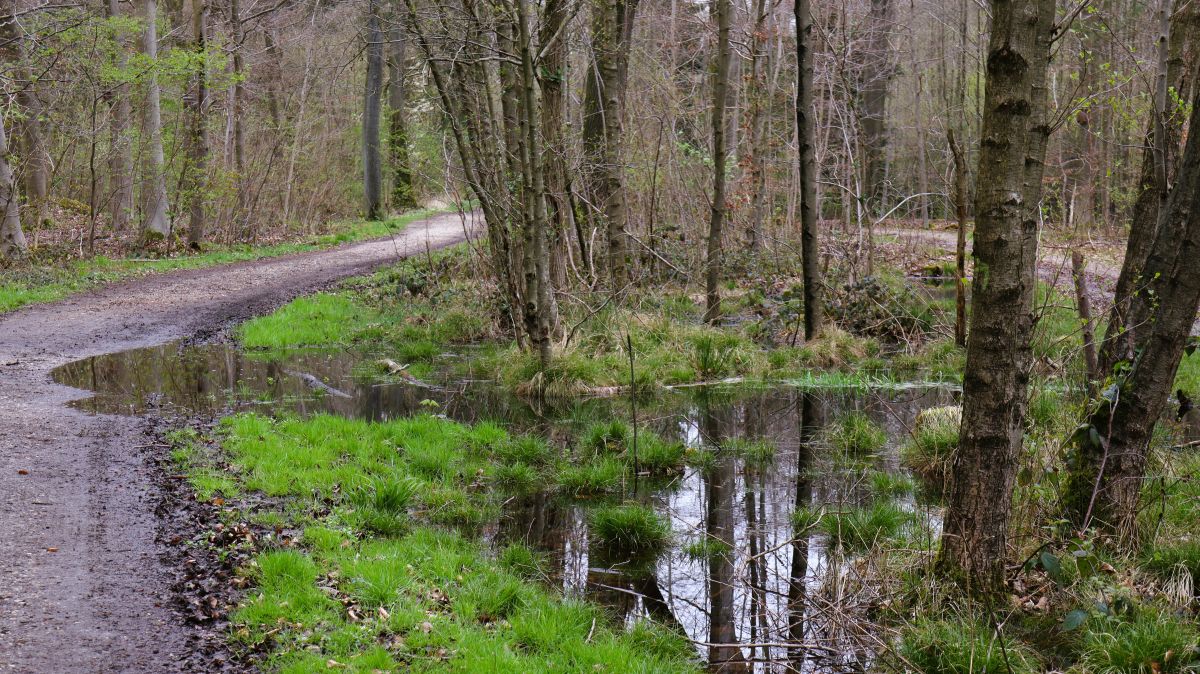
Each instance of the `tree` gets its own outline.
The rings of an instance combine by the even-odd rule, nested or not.
[[[1145,292],[1154,300],[1145,324],[1139,329],[1131,364],[1097,402],[1086,424],[1076,434],[1076,449],[1071,461],[1065,501],[1068,516],[1081,530],[1093,526],[1116,533],[1129,544],[1138,541],[1137,517],[1152,434],[1166,404],[1200,304],[1200,265],[1194,263],[1200,253],[1200,133],[1189,133],[1177,177],[1142,272],[1148,286]],[[1200,90],[1193,100],[1189,128],[1200,130]]]
[[[165,238],[170,234],[171,227],[168,215],[168,203],[165,178],[165,161],[162,137],[162,120],[157,65],[158,52],[156,24],[157,18],[157,0],[145,0],[143,4],[146,24],[143,37],[143,50],[151,66],[146,78],[145,134],[149,146],[146,152],[143,183],[143,207],[141,231],[143,241],[148,242]]]
[[[731,53],[730,46],[730,33],[731,11],[728,0],[712,0],[718,32],[713,65],[712,132],[712,144],[713,184],[710,221],[707,243],[706,268],[706,302],[705,321],[714,324],[720,317],[720,302],[719,285],[721,270],[723,228],[726,212],[726,111]]]
[[[388,136],[389,160],[392,170],[392,207],[400,210],[415,208],[417,204],[413,189],[409,150],[409,139],[406,108],[407,100],[407,37],[398,22],[390,31],[390,47],[387,60],[388,72],[388,111],[389,131]]]
[[[111,88],[110,97],[112,111],[110,120],[111,152],[109,159],[111,202],[110,218],[113,230],[122,231],[128,229],[134,198],[132,145],[129,136],[131,113],[129,84],[120,81]],[[115,35],[115,70],[119,73],[124,72],[128,66],[124,43],[125,39],[124,31],[118,30]],[[106,7],[107,18],[112,21],[121,19],[118,0],[107,0]]]
[[[801,238],[802,242],[802,272],[804,287],[805,338],[810,340],[819,336],[823,323],[823,311],[819,275],[819,205],[817,195],[818,174],[815,156],[814,80],[813,53],[813,24],[810,0],[795,0],[793,8],[797,33],[796,44],[798,69],[796,115],[797,135],[799,147]]]
[[[206,30],[207,8],[206,0],[192,0],[193,17],[193,49],[197,60],[193,77],[192,93],[187,102],[191,110],[189,136],[189,163],[185,172],[190,209],[188,233],[188,245],[194,249],[199,249],[205,233],[206,217],[205,201],[206,179],[209,152],[206,119],[207,91],[207,51]]]
[[[886,150],[888,142],[887,109],[889,83],[892,78],[894,53],[891,36],[894,26],[894,12],[893,0],[870,0],[870,9],[867,19],[868,36],[866,40],[861,90],[864,161],[866,165],[864,191],[870,217],[882,216],[887,168]]]
[[[9,150],[6,131],[2,120],[0,120],[0,203],[3,209],[0,225],[0,256],[7,258],[20,258],[27,254],[28,249],[22,228],[19,211],[19,195],[11,166],[8,160]],[[10,16],[4,19],[11,23]]]
[[[972,313],[963,383],[963,415],[958,448],[954,458],[939,562],[940,571],[956,579],[971,593],[988,595],[1003,587],[1009,512],[1022,443],[1030,367],[1039,202],[1046,137],[1048,133],[1046,81],[1054,26],[1055,0],[991,0],[992,20],[986,67],[987,78],[977,183]]]
[[[583,142],[586,160],[584,174],[595,209],[602,213],[608,248],[607,261],[609,274],[614,290],[622,288],[628,281],[628,238],[625,230],[627,218],[623,153],[624,128],[623,111],[627,77],[629,52],[638,0],[595,0],[592,4],[592,61],[586,76],[583,128]]]
[[[368,220],[379,220],[382,214],[382,172],[380,146],[381,102],[384,62],[382,33],[380,27],[376,0],[370,0],[368,6],[366,60],[366,76],[364,96],[362,134],[364,185],[365,215]]]

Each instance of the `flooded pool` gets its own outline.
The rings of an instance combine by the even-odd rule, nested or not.
[[[880,502],[910,515],[914,524],[905,540],[914,555],[933,549],[940,517],[938,506],[904,489],[882,497],[873,484],[881,476],[906,477],[897,457],[910,425],[920,409],[955,403],[955,391],[936,386],[878,390],[805,390],[793,387],[740,387],[682,391],[640,403],[639,420],[656,432],[698,450],[720,447],[734,439],[764,440],[776,449],[770,460],[751,461],[721,451],[714,462],[666,480],[643,481],[628,495],[668,516],[674,536],[670,549],[653,563],[634,570],[608,561],[590,551],[587,517],[593,502],[539,493],[508,502],[501,519],[484,533],[494,545],[523,541],[551,559],[549,580],[568,594],[596,600],[628,623],[647,615],[683,630],[715,671],[844,672],[873,670],[885,636],[861,629],[862,618],[878,608],[883,590],[860,580],[870,574],[871,556],[832,548],[829,534],[819,525],[798,534],[792,517],[796,511],[835,512]],[[274,359],[221,344],[186,347],[170,345],[97,357],[62,366],[53,375],[60,382],[96,393],[75,405],[97,413],[207,415],[243,410],[306,415],[324,412],[378,421],[435,410],[462,421],[497,420],[515,431],[541,433],[564,445],[592,420],[630,419],[630,402],[622,398],[582,400],[558,408],[534,405],[485,382],[373,382],[361,372],[363,357],[347,352],[302,352]],[[831,448],[826,429],[851,412],[867,416],[887,433],[882,449],[854,457]],[[695,552],[703,541],[716,542],[730,554],[700,555]]]

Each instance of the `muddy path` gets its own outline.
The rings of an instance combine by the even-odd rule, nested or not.
[[[164,560],[169,552],[157,539],[161,523],[154,510],[163,499],[156,460],[165,450],[154,442],[145,419],[86,414],[64,405],[85,392],[52,383],[49,371],[60,364],[94,355],[214,334],[232,323],[266,312],[295,297],[406,256],[417,255],[463,241],[469,228],[457,214],[449,214],[411,223],[395,237],[293,256],[155,276],[109,286],[53,304],[29,307],[0,317],[0,672],[150,672],[205,671],[205,665],[194,657],[195,635],[172,607],[173,571]]]

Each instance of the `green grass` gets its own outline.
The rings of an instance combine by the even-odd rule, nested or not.
[[[900,452],[902,461],[908,468],[931,484],[938,485],[945,484],[959,440],[959,429],[961,418],[961,408],[956,406],[928,408],[917,415],[910,438],[902,446]]]
[[[162,272],[202,268],[323,249],[343,243],[386,236],[403,229],[407,224],[436,214],[440,211],[415,211],[391,220],[369,222],[357,221],[335,224],[331,233],[307,237],[299,241],[263,246],[238,245],[211,249],[201,253],[190,253],[184,249],[174,257],[158,259],[114,259],[102,256],[73,262],[64,267],[27,269],[22,267],[0,272],[0,314],[30,304],[51,302],[100,285]]]
[[[559,672],[564,671],[697,672],[691,644],[668,629],[644,621],[625,629],[591,603],[565,598],[540,583],[540,562],[532,551],[517,544],[492,555],[482,543],[461,533],[493,517],[502,493],[477,485],[496,465],[553,467],[557,460],[554,450],[541,441],[510,436],[494,424],[463,425],[432,415],[377,423],[323,416],[277,420],[243,414],[223,420],[219,431],[238,493],[260,492],[274,498],[259,502],[289,527],[304,531],[294,547],[262,551],[242,572],[253,585],[231,618],[233,639],[246,648],[264,654],[266,671],[303,672],[343,669],[352,671],[473,672]],[[593,522],[597,538],[623,554],[646,554],[665,545],[670,531],[660,516],[642,506],[599,509]]]
[[[1081,660],[1086,670],[1095,674],[1170,674],[1196,671],[1200,664],[1197,649],[1199,636],[1194,625],[1144,608],[1133,620],[1088,621],[1091,629],[1085,634]]]
[[[948,618],[943,620],[923,619],[906,626],[902,632],[899,652],[916,670],[925,674],[1032,674],[1043,671],[1037,656],[1029,647],[1017,643],[1010,637],[1002,639],[985,622],[971,619]]]
[[[886,444],[887,436],[886,431],[869,418],[864,412],[851,412],[838,418],[828,431],[828,440],[833,447],[841,451],[856,454],[876,452]]]
[[[293,301],[271,314],[248,321],[238,327],[237,334],[240,341],[246,348],[277,350],[310,347],[320,347],[327,348],[347,345],[353,342],[356,334],[379,318],[376,313],[342,295],[326,293],[316,293]]]
[[[600,506],[590,513],[590,529],[594,540],[598,547],[607,553],[625,559],[642,559],[655,556],[664,550],[671,538],[671,530],[666,518],[647,506],[635,504]]]
[[[820,520],[821,529],[829,536],[831,543],[851,551],[861,551],[866,550],[882,542],[895,539],[902,534],[903,530],[915,522],[915,515],[893,504],[885,502],[878,502],[870,506],[840,510],[828,510]]]

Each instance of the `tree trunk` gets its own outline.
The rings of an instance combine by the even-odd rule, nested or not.
[[[862,80],[862,106],[863,152],[865,164],[865,182],[863,195],[867,202],[869,221],[880,216],[887,210],[883,206],[885,194],[887,135],[886,123],[888,86],[893,75],[891,33],[894,27],[894,11],[893,0],[870,0],[870,10],[867,18],[868,34]]]
[[[1083,255],[1078,251],[1072,251],[1071,259],[1072,263],[1072,274],[1078,315],[1082,326],[1082,333],[1088,392],[1092,395],[1099,377],[1098,364],[1090,302],[1087,289],[1086,272],[1086,265]]]
[[[230,92],[229,111],[232,128],[236,199],[234,219],[235,228],[239,219],[244,219],[243,235],[250,239],[255,238],[248,224],[252,216],[246,211],[247,199],[247,170],[245,156],[245,147],[244,116],[246,95],[244,57],[245,37],[240,14],[240,0],[230,0],[230,23],[232,46],[232,56],[231,61],[233,76]]]
[[[1167,91],[1185,92],[1194,78],[1197,44],[1200,40],[1200,8],[1190,3],[1175,14],[1174,21],[1170,19],[1170,0],[1161,0],[1158,13],[1158,72],[1155,83],[1154,112],[1147,131],[1138,187],[1123,264],[1114,291],[1114,301],[1100,350],[1098,364],[1101,372],[1107,376],[1120,361],[1132,363],[1138,332],[1148,319],[1154,299],[1145,292],[1147,278],[1143,271],[1158,231],[1159,219],[1167,198],[1169,186],[1175,175],[1184,119],[1181,113],[1168,108]]]
[[[965,347],[967,343],[966,289],[966,242],[968,209],[966,204],[967,196],[967,174],[966,163],[961,150],[955,139],[953,129],[947,127],[947,138],[953,157],[955,176],[955,200],[957,221],[956,252],[956,305],[955,344],[960,347]]]
[[[1007,529],[1015,475],[1020,458],[1030,368],[1037,237],[1037,220],[1047,127],[1045,83],[1055,16],[1055,0],[991,0],[992,18],[976,200],[975,272],[972,287],[971,338],[968,343],[963,388],[963,415],[958,450],[955,455],[939,560],[939,571],[957,580],[971,594],[988,595],[1001,591],[1007,554]]]
[[[523,163],[528,189],[524,196],[524,206],[527,212],[525,245],[527,250],[525,305],[527,330],[533,347],[538,353],[541,367],[544,371],[549,366],[552,354],[551,335],[553,331],[551,310],[551,286],[547,250],[547,220],[545,194],[545,180],[539,112],[536,88],[537,84],[530,26],[528,0],[517,0],[518,35],[521,61],[522,126],[524,131],[524,152]]]
[[[632,28],[639,0],[595,0],[592,6],[592,40],[593,58],[586,77],[583,129],[583,142],[586,160],[584,175],[594,207],[603,213],[608,248],[607,263],[610,279],[614,290],[619,290],[627,284],[629,276],[628,242],[626,233],[627,211],[624,176],[623,111]]]
[[[726,110],[730,62],[731,58],[730,39],[731,10],[729,0],[713,0],[718,32],[713,71],[712,134],[713,188],[706,260],[706,303],[705,320],[709,323],[717,323],[721,313],[719,287],[721,273],[723,229],[726,211]]]
[[[206,25],[207,13],[206,0],[192,0],[194,50],[198,59],[193,81],[192,97],[187,101],[191,109],[189,151],[189,164],[186,170],[187,182],[185,191],[190,201],[188,246],[198,251],[205,234],[208,158],[209,153],[205,111],[207,103]]]
[[[766,174],[766,163],[767,147],[766,130],[770,101],[767,94],[767,82],[770,52],[766,47],[768,11],[765,0],[755,0],[753,6],[754,20],[750,34],[751,52],[750,72],[746,88],[746,98],[749,134],[748,150],[744,155],[749,174],[749,189],[751,201],[750,218],[747,229],[747,239],[749,247],[755,253],[761,252],[767,195]]]
[[[112,110],[110,124],[112,149],[109,160],[111,201],[110,217],[113,230],[119,232],[128,229],[134,201],[132,145],[129,136],[131,113],[129,85],[122,83],[115,86],[110,95]],[[125,71],[127,64],[124,33],[115,34],[116,47],[115,66],[117,71]],[[108,0],[106,5],[108,19],[117,19],[120,15],[118,0]]]
[[[144,243],[165,238],[170,235],[171,227],[169,218],[165,177],[165,161],[162,137],[160,90],[157,73],[157,0],[144,0],[144,9],[146,24],[143,40],[143,50],[151,64],[147,78],[145,121],[145,134],[148,145],[144,173],[141,235]]]
[[[815,156],[814,73],[813,20],[811,10],[811,0],[795,0],[793,8],[797,33],[798,88],[796,114],[801,203],[800,208],[804,294],[805,339],[810,341],[820,334],[824,322],[820,283],[819,254],[819,218],[820,212],[817,190],[818,173]]]
[[[1136,520],[1150,442],[1154,428],[1167,402],[1200,299],[1200,266],[1195,263],[1200,255],[1200,134],[1189,133],[1177,177],[1143,272],[1155,303],[1134,344],[1136,356],[1128,373],[1120,377],[1089,419],[1090,431],[1078,443],[1071,467],[1065,502],[1068,517],[1080,528],[1096,527],[1119,534],[1126,543],[1137,543],[1138,533]],[[1190,129],[1200,129],[1200,94],[1193,101]]]
[[[26,198],[35,215],[34,224],[35,231],[50,223],[49,212],[49,190],[52,161],[45,141],[42,123],[43,105],[35,84],[29,77],[30,71],[27,65],[27,49],[22,34],[20,48],[23,62],[19,72],[25,82],[19,93],[18,100],[26,117],[21,124],[22,130],[21,136],[24,142]],[[35,232],[35,246],[37,237]]]
[[[390,32],[391,40],[388,56],[388,69],[389,157],[392,170],[392,207],[396,210],[406,210],[415,208],[417,203],[413,189],[409,152],[409,141],[406,106],[407,92],[407,40],[404,32],[397,22]]]
[[[0,119],[0,206],[3,210],[0,226],[0,257],[11,259],[24,257],[27,253],[28,249],[21,224],[19,210],[19,196],[11,165],[8,160],[9,149],[6,131]],[[0,19],[10,24],[13,20],[11,15]]]
[[[383,36],[380,27],[377,0],[370,0],[368,8],[367,27],[366,68],[362,132],[365,214],[366,220],[379,220],[382,215],[382,172],[380,147],[381,93],[383,84],[384,54]]]

